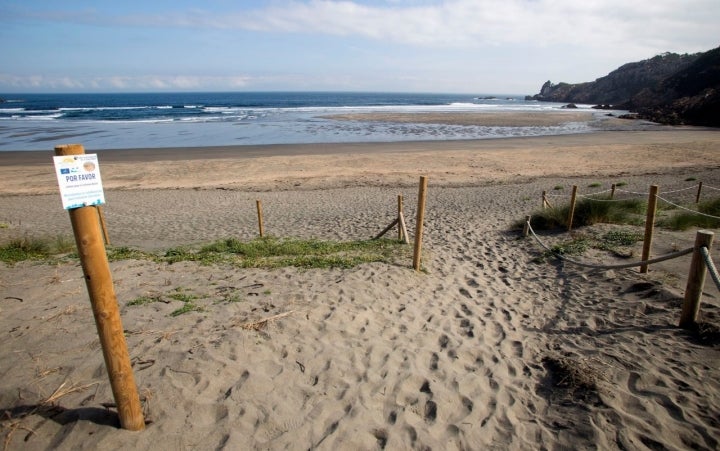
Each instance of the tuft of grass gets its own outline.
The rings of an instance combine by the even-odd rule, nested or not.
[[[619,229],[606,232],[601,236],[593,234],[577,234],[570,239],[556,244],[543,254],[539,262],[554,255],[567,256],[572,256],[581,255],[591,248],[610,252],[620,257],[627,258],[632,255],[632,251],[628,252],[628,250],[621,251],[621,249],[631,246],[637,242],[642,241],[643,237],[640,233],[629,230],[623,230]]]
[[[138,250],[123,246],[124,247],[111,248],[107,249],[107,256],[109,261],[117,261],[131,259],[139,260],[143,260],[152,259],[152,255]]]
[[[4,222],[0,222],[0,229],[5,229],[9,228],[9,224],[8,224]]]
[[[690,176],[685,179],[686,182],[695,181],[697,180],[697,178],[693,176]]]
[[[315,240],[281,239],[273,237],[264,237],[245,242],[232,238],[218,241],[205,246],[196,252],[186,248],[172,249],[165,254],[164,260],[169,262],[184,261],[196,261],[206,264],[226,263],[245,268],[274,268],[290,266],[305,268],[328,268],[335,267],[348,268],[369,262],[392,262],[400,249],[406,249],[401,242],[394,240],[365,240],[342,242]]]
[[[200,296],[188,292],[188,290],[182,287],[177,287],[167,296],[171,299],[183,302],[184,305],[170,313],[170,316],[174,317],[194,311],[205,311],[202,307],[198,306],[194,301],[200,299]]]
[[[199,297],[193,294],[184,293],[180,291],[178,291],[167,296],[170,297],[168,298],[186,303],[189,303],[195,300],[199,299]]]
[[[602,241],[610,245],[621,246],[629,246],[634,244],[639,241],[643,240],[643,235],[638,232],[627,230],[617,229],[619,230],[613,230],[606,233],[602,236]]]
[[[590,188],[597,188],[602,186],[602,184],[598,182],[594,182],[590,184],[587,186]]]
[[[562,185],[557,185],[552,189],[557,190],[563,190],[564,188],[564,186]]]
[[[606,202],[601,199],[594,199],[584,198],[576,203],[573,219],[573,226],[578,227],[591,225],[599,223],[628,224],[638,225],[643,223],[647,202],[636,199],[631,199],[614,202]],[[569,205],[565,205],[537,211],[531,215],[531,226],[536,230],[550,230],[566,227],[569,213]],[[515,223],[515,228],[523,228],[524,219]]]
[[[40,260],[49,258],[51,254],[51,249],[47,240],[39,239],[27,236],[14,239],[0,248],[0,261],[12,264],[22,261],[29,260]]]
[[[58,235],[55,238],[54,242],[52,246],[52,251],[63,254],[71,253],[75,252],[77,248],[74,238],[65,236]]]
[[[620,187],[627,186],[628,183],[623,181],[615,183],[616,188],[617,187]]]
[[[160,297],[158,296],[141,296],[132,300],[127,303],[128,306],[138,306],[145,305],[157,302],[160,302]]]
[[[191,312],[196,311],[200,312],[205,310],[203,308],[191,302],[186,302],[181,308],[177,309],[170,313],[170,316],[175,317],[179,316],[183,314]]]
[[[590,240],[584,237],[580,237],[569,240],[563,242],[555,245],[551,247],[552,253],[562,255],[580,255],[587,251],[590,246]]]
[[[661,226],[676,230],[686,230],[692,227],[707,228],[720,228],[720,219],[713,218],[686,211],[682,211],[662,220],[658,222]],[[717,217],[720,217],[720,198],[712,200],[704,201],[697,205],[698,212]]]
[[[280,267],[293,266],[304,268],[350,268],[364,263],[375,262],[393,263],[399,258],[407,258],[411,250],[399,240],[361,240],[345,242],[333,241],[289,239],[267,237],[245,242],[232,238],[217,241],[197,249],[184,246],[169,249],[162,255],[142,251],[126,247],[110,247],[107,251],[108,260],[113,261],[131,259],[170,263],[192,261],[207,265],[218,264],[228,264],[243,268],[262,268],[271,269]],[[0,248],[0,261],[11,263],[26,260],[49,260],[55,252],[67,253],[75,244],[59,236],[54,246],[50,246],[48,241],[25,237],[11,242]]]

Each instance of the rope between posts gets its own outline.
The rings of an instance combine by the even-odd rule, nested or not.
[[[616,191],[639,196],[647,196],[647,193],[642,193],[636,192],[620,189],[616,189]]]
[[[703,185],[703,188],[707,188],[713,190],[720,191],[720,188],[714,187],[707,185]]]
[[[699,186],[699,184],[695,185],[690,187],[679,189],[671,191],[663,191],[662,194],[670,194],[685,191],[693,189],[697,189]]]
[[[598,199],[590,197],[587,196],[589,195],[578,195],[578,197],[587,199],[591,201],[600,202],[621,202],[624,200],[622,199]]]
[[[712,259],[706,246],[701,246],[700,251],[704,258],[708,271],[716,285],[720,291],[720,277]]]
[[[657,198],[677,208],[699,215],[711,218],[720,220],[720,217],[707,214],[690,209],[674,203],[667,200],[659,196],[657,196]]]
[[[680,257],[692,253],[694,249],[693,247],[662,256],[653,259],[630,263],[614,265],[598,265],[585,263],[570,259],[554,251],[539,239],[529,222],[526,222],[529,230],[540,245],[559,259],[569,263],[583,267],[594,269],[622,269],[652,264]]]

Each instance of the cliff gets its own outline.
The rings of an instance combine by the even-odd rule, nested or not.
[[[537,95],[527,97],[532,100],[574,103],[597,104],[637,112],[641,117],[661,123],[700,125],[720,127],[720,47],[706,52],[689,55],[666,53],[646,60],[626,64],[595,81],[575,84],[546,82]]]

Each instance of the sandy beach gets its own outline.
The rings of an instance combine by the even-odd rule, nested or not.
[[[672,449],[718,449],[720,439],[720,294],[708,277],[699,318],[706,327],[698,334],[677,327],[691,256],[652,266],[647,275],[635,269],[588,270],[541,257],[543,250],[530,238],[522,238],[512,224],[539,209],[543,190],[553,194],[553,203],[565,202],[573,184],[585,195],[621,182],[626,193],[646,193],[653,183],[672,202],[690,202],[700,180],[706,187],[704,196],[717,197],[720,186],[720,130],[661,127],[651,130],[473,141],[114,150],[98,151],[107,203],[104,208],[112,245],[156,251],[230,237],[248,240],[257,236],[255,199],[263,200],[266,233],[280,237],[350,240],[371,238],[395,218],[397,194],[404,194],[410,236],[414,235],[418,177],[429,177],[422,272],[413,271],[410,262],[364,264],[352,269],[253,269],[129,260],[110,263],[127,342],[148,425],[142,433],[120,430],[80,264],[0,263],[0,423],[5,449]],[[27,235],[41,237],[72,236],[68,215],[61,206],[49,148],[47,152],[0,152],[0,242]],[[683,232],[657,231],[651,254],[655,256],[692,246],[696,229]],[[181,303],[170,296],[180,292],[194,295],[203,310],[170,317]],[[599,251],[583,257],[597,263],[617,263],[620,257]],[[542,236],[551,244],[570,238],[566,232]],[[138,297],[155,297],[162,302],[128,306]],[[574,232],[589,234],[605,230],[602,225]],[[632,257],[638,260],[642,243],[636,243]]]

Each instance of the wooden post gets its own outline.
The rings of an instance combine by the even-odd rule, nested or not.
[[[413,268],[418,272],[421,268],[421,252],[422,250],[423,226],[425,210],[427,185],[427,176],[421,176],[419,186],[418,203],[415,238],[414,243]]]
[[[705,260],[700,251],[701,247],[711,248],[714,236],[713,232],[701,230],[696,233],[696,238],[694,246],[694,251],[691,262],[679,324],[679,327],[687,329],[693,327],[696,323],[706,275],[707,271],[707,266]]]
[[[650,252],[653,236],[657,205],[657,196],[659,188],[657,185],[651,185],[648,200],[648,205],[645,224],[645,233],[643,242],[642,261],[648,260],[650,256]],[[648,265],[643,263],[640,267],[640,273],[648,273]]]
[[[616,185],[614,182],[611,186],[611,191],[610,198],[611,200],[614,199],[616,189]]]
[[[104,242],[106,246],[110,245],[109,235],[107,230],[107,226],[104,213],[102,206],[98,205],[96,207],[100,225],[103,236]]]
[[[383,236],[397,224],[398,224],[399,220],[400,219],[396,218],[384,229],[377,235],[372,239],[376,240]]]
[[[400,221],[400,219],[403,215],[403,195],[401,194],[397,196],[398,212],[398,239],[399,241],[403,239],[403,230]]]
[[[256,200],[256,206],[258,219],[259,235],[261,238],[264,237],[264,226],[263,217],[262,204],[260,200]]]
[[[548,204],[546,191],[543,191],[542,194],[542,208],[544,209],[548,208]]]
[[[702,180],[701,182],[699,182],[698,188],[696,196],[696,204],[699,203],[701,195],[703,184]]]
[[[121,428],[135,431],[144,429],[145,424],[121,321],[112,279],[95,208],[90,206],[68,210],[97,328],[107,371],[118,412]],[[55,146],[55,154],[59,156],[84,154],[84,147],[78,144]]]
[[[568,221],[567,225],[568,231],[572,231],[572,225],[574,217],[574,213],[575,209],[577,193],[577,186],[573,185],[570,204],[570,207],[568,215]]]
[[[523,229],[523,236],[526,237],[529,235],[529,232],[531,217],[530,215],[527,215],[525,219],[525,223]]]

